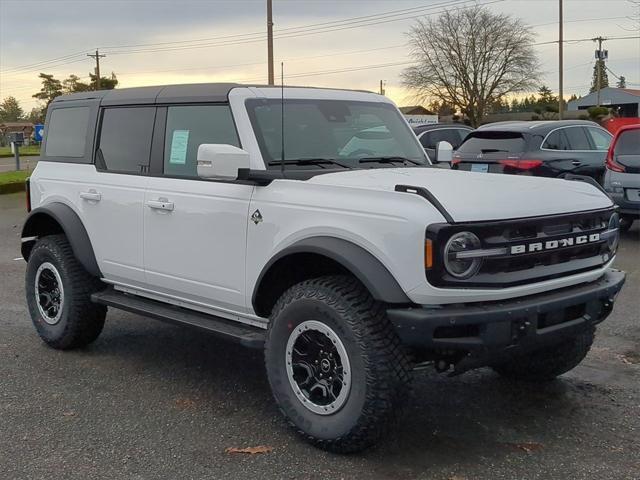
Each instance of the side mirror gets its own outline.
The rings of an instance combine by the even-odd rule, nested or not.
[[[453,158],[453,146],[449,143],[445,141],[441,141],[435,144],[435,161],[438,163],[451,163]]]
[[[200,178],[207,179],[234,180],[238,178],[238,169],[242,168],[247,169],[250,167],[250,157],[248,152],[232,145],[224,144],[202,144],[198,147],[197,158],[197,173]]]

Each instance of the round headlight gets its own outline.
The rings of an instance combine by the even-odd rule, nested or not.
[[[615,254],[618,246],[620,234],[620,218],[618,213],[613,213],[610,218],[608,225],[609,235],[607,239],[608,246],[611,254]]]
[[[471,277],[476,274],[480,267],[482,262],[481,258],[475,257],[469,258],[459,257],[458,253],[480,249],[481,243],[478,237],[474,234],[470,232],[460,232],[451,237],[445,246],[444,253],[444,264],[448,273],[458,279],[466,279]]]

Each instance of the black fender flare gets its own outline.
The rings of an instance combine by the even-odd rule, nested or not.
[[[24,259],[28,260],[34,241],[24,240],[33,237],[37,237],[50,232],[42,232],[43,222],[48,222],[52,219],[59,225],[69,242],[75,257],[91,275],[101,278],[102,277],[89,236],[80,218],[72,208],[62,202],[53,202],[46,205],[32,210],[26,220],[21,233],[22,243],[21,251]]]
[[[375,299],[386,303],[405,304],[412,303],[395,278],[383,264],[372,254],[363,248],[349,241],[333,237],[323,236],[317,236],[301,240],[283,249],[270,259],[262,270],[255,284],[252,296],[252,305],[256,310],[256,301],[263,279],[272,266],[281,259],[295,253],[310,253],[322,255],[338,263],[355,276],[368,290]]]

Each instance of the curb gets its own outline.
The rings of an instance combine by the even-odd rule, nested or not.
[[[26,185],[24,181],[19,181],[21,182],[16,182],[4,184],[0,184],[0,195],[3,194],[17,193],[18,192],[25,191]]]

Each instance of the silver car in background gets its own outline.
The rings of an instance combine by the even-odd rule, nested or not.
[[[605,189],[620,208],[621,221],[620,226],[621,230],[625,231],[630,229],[634,221],[640,218],[640,124],[623,127],[617,132],[607,154],[604,182]]]

